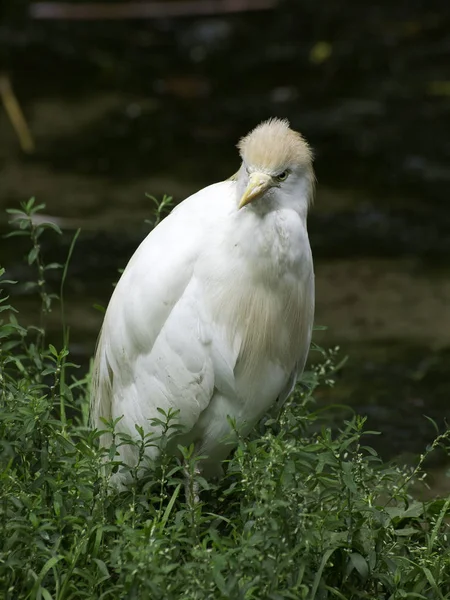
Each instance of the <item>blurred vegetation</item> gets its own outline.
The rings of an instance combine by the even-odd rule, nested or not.
[[[35,281],[19,283],[35,290],[41,301],[40,322],[35,326],[23,327],[5,292],[18,283],[9,281],[1,268],[0,336],[0,595],[6,600],[29,599],[58,600],[90,598],[216,599],[395,600],[403,598],[432,600],[450,598],[450,498],[418,503],[410,491],[425,478],[421,468],[428,454],[439,448],[448,454],[450,430],[438,435],[413,469],[383,463],[368,443],[362,417],[340,423],[335,435],[324,425],[324,411],[317,410],[314,397],[320,388],[333,386],[337,366],[335,353],[314,348],[315,363],[276,420],[264,419],[253,437],[242,439],[228,462],[226,477],[219,483],[206,482],[196,474],[192,449],[183,449],[192,482],[196,480],[202,491],[198,505],[186,501],[184,490],[184,467],[163,450],[173,429],[172,415],[163,416],[167,426],[162,438],[141,435],[137,442],[115,436],[115,444],[134,443],[143,452],[146,445],[158,444],[163,452],[155,464],[145,464],[145,476],[137,479],[127,491],[108,490],[110,475],[121,466],[116,459],[114,445],[110,451],[97,449],[98,432],[88,430],[88,376],[79,379],[67,349],[70,332],[62,321],[60,348],[47,344],[45,323],[49,310],[64,299],[64,287],[75,237],[65,264],[45,263],[40,250],[42,239],[59,228],[36,218],[42,208],[32,200],[10,213],[14,222],[11,235],[31,240],[26,262],[35,268]],[[59,299],[46,288],[46,274],[56,270],[62,271]]]
[[[450,15],[444,2],[397,4],[384,0],[371,6],[353,0],[339,1],[282,0],[276,9],[257,13],[129,21],[43,21],[27,19],[20,24],[8,19],[0,30],[0,51],[25,106],[37,99],[55,96],[73,100],[108,90],[130,95],[130,109],[114,108],[99,120],[66,139],[57,139],[40,148],[39,161],[49,162],[54,169],[85,173],[99,173],[118,178],[136,177],[152,167],[160,173],[176,162],[179,178],[221,178],[234,168],[233,144],[240,135],[262,119],[274,114],[287,116],[312,142],[316,151],[319,180],[335,185],[352,184],[394,194],[406,190],[416,197],[425,194],[429,201],[446,206],[448,146],[442,133],[450,119],[448,73],[448,38]],[[8,3],[18,14],[23,12],[15,0]],[[203,153],[205,143],[209,143],[209,153]]]

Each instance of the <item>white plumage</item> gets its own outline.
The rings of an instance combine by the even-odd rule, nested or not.
[[[307,209],[312,198],[314,179],[310,149],[303,138],[289,128],[287,121],[272,119],[260,125],[239,143],[242,166],[233,179],[209,186],[185,200],[147,236],[129,262],[111,298],[100,335],[94,366],[91,411],[93,426],[105,430],[102,420],[121,418],[116,429],[137,438],[135,423],[150,431],[149,419],[161,417],[156,408],[180,410],[178,421],[185,431],[177,443],[195,444],[197,454],[209,457],[200,465],[206,477],[219,474],[221,462],[231,450],[229,416],[246,433],[275,403],[280,407],[290,393],[304,367],[310,345],[314,305],[314,280],[312,259],[306,226]],[[122,461],[132,466],[137,459],[131,446],[120,446]],[[111,441],[104,435],[102,442],[107,445]]]

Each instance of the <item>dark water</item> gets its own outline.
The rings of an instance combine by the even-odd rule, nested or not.
[[[47,204],[46,212],[60,222],[66,234],[43,243],[48,261],[65,259],[74,230],[83,228],[71,264],[66,294],[73,355],[85,366],[91,354],[102,317],[92,304],[106,304],[118,272],[150,227],[143,221],[151,216],[151,203],[144,194],[172,194],[177,201],[207,184],[230,176],[239,166],[235,142],[264,117],[288,117],[315,147],[318,194],[309,224],[317,275],[317,322],[329,327],[316,338],[323,346],[338,345],[349,358],[334,389],[320,391],[318,401],[349,403],[383,433],[377,446],[387,455],[420,451],[434,433],[425,413],[443,425],[449,407],[450,311],[450,209],[448,199],[450,175],[450,88],[448,67],[450,55],[450,17],[445,3],[412,3],[403,8],[386,1],[369,7],[355,2],[289,2],[275,11],[211,18],[163,19],[158,21],[122,23],[4,23],[0,28],[0,61],[8,71],[35,138],[36,152],[28,157],[21,152],[16,136],[4,112],[0,111],[0,228],[6,230],[4,209],[32,196]],[[0,242],[0,259],[13,279],[30,276],[20,259],[25,249],[16,240]],[[20,287],[14,299],[26,320],[32,319],[38,305]],[[58,313],[51,315],[51,336],[58,330]]]

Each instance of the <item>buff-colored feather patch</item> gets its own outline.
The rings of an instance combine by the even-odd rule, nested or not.
[[[308,144],[301,134],[291,129],[287,120],[273,118],[260,124],[239,142],[238,146],[242,158],[246,164],[271,174],[277,173],[286,169],[302,166],[309,171],[312,167],[312,152]]]

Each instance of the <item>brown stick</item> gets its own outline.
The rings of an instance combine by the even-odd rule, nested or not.
[[[0,74],[0,96],[7,114],[17,135],[23,151],[27,153],[32,153],[35,148],[35,144],[19,103],[15,95],[9,78],[7,74]]]
[[[35,19],[50,20],[97,20],[130,19],[147,19],[167,17],[177,17],[197,15],[210,15],[272,9],[278,4],[278,0],[174,0],[166,2],[124,2],[116,4],[96,3],[71,4],[56,2],[31,2],[30,7],[30,16]]]

